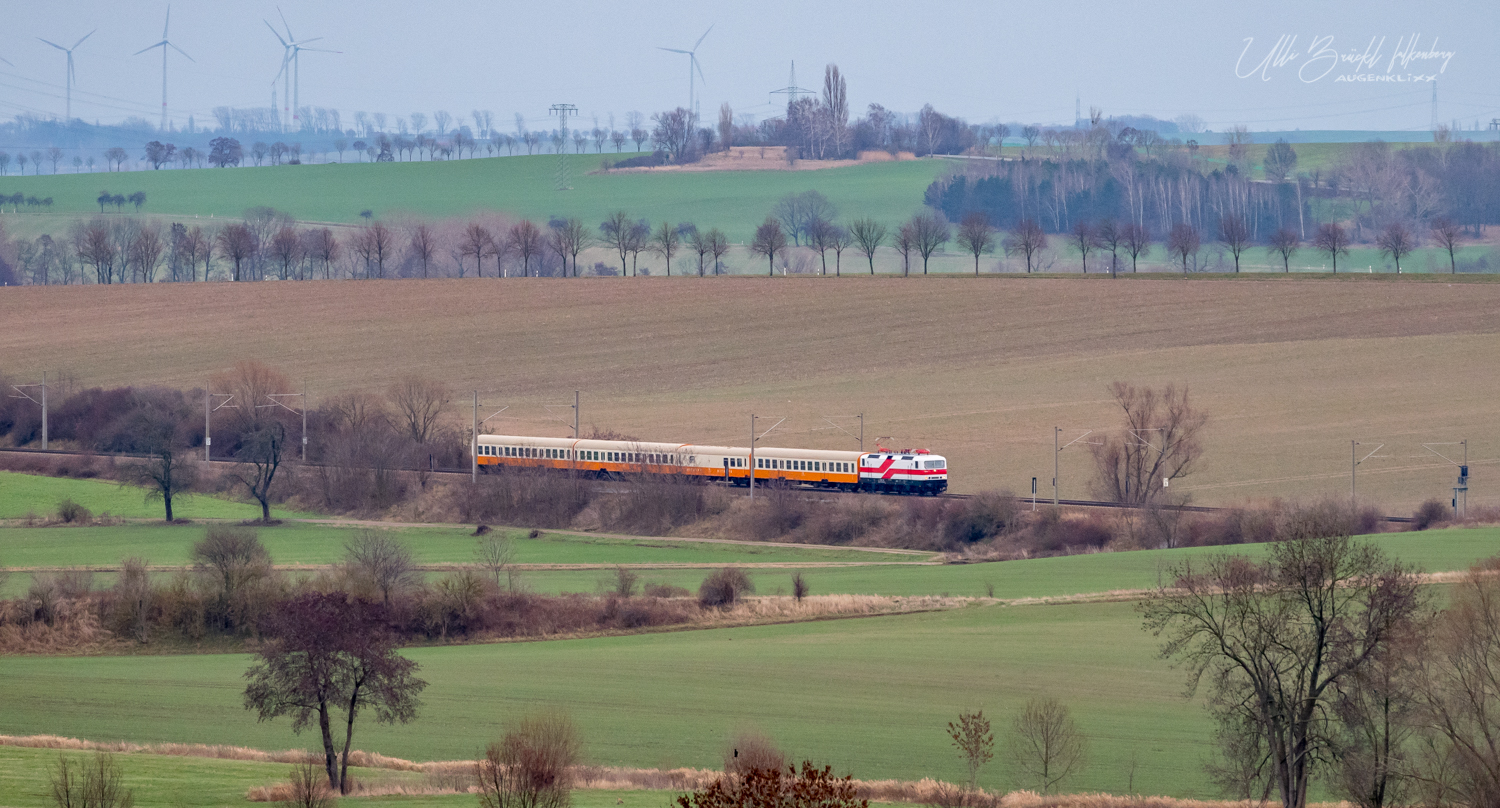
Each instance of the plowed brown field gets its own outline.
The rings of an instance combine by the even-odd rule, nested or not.
[[[651,439],[744,443],[751,413],[783,423],[766,441],[781,445],[854,448],[854,441],[823,418],[857,434],[855,414],[864,411],[866,442],[928,447],[951,458],[955,491],[999,487],[1028,492],[1032,476],[1049,496],[1054,425],[1064,428],[1062,443],[1117,422],[1106,388],[1113,381],[1186,384],[1211,418],[1204,469],[1175,487],[1207,505],[1278,496],[1348,495],[1351,440],[1387,446],[1360,467],[1360,491],[1391,513],[1407,512],[1423,498],[1447,498],[1456,470],[1422,448],[1422,443],[1470,440],[1471,505],[1500,502],[1500,284],[1370,279],[1217,281],[993,278],[735,278],[456,280],[15,288],[0,290],[0,371],[27,377],[64,369],[89,385],[160,383],[192,388],[239,358],[263,358],[320,395],[356,388],[381,388],[399,372],[423,371],[463,391],[462,422],[468,423],[468,390],[479,389],[484,416],[509,404],[490,431],[566,435],[573,390],[582,390],[583,422]],[[1089,459],[1084,445],[1061,452],[1061,496],[1086,498]]]

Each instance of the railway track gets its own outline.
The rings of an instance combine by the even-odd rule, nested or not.
[[[0,448],[0,453],[25,454],[80,457],[108,457],[140,459],[147,456],[134,453],[90,453],[62,450],[19,448]],[[1141,509],[1139,505],[1119,502],[1069,499],[1058,499],[1057,506],[1124,510]],[[1161,505],[1163,509],[1189,513],[1210,513],[1221,512],[1229,509],[1218,507],[1186,505]],[[453,475],[469,475],[470,469],[443,468],[428,468],[429,473]],[[1020,497],[1011,497],[1012,501],[1022,504],[1042,505],[1051,503],[1044,498]],[[1404,516],[1381,516],[1382,520],[1388,523],[1404,524],[1412,522],[1412,518]],[[973,494],[945,493],[937,497],[948,499],[971,499]],[[226,458],[211,458],[210,462],[231,464],[237,462]],[[303,465],[317,467],[323,464],[307,463]],[[819,489],[806,488],[801,490],[812,492]],[[730,491],[739,491],[739,487],[732,487]],[[420,469],[403,469],[407,471],[417,471]]]

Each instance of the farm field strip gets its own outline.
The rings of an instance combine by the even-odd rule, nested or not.
[[[1426,443],[1468,439],[1475,466],[1500,457],[1500,377],[1490,359],[1500,348],[1500,284],[1420,281],[1245,280],[1227,281],[944,278],[921,282],[869,277],[843,279],[523,280],[478,292],[466,280],[20,288],[0,294],[0,316],[24,325],[0,335],[0,354],[22,358],[11,373],[69,370],[84,384],[167,384],[187,388],[238,360],[257,357],[310,384],[314,400],[345,390],[381,387],[399,373],[417,370],[511,408],[490,426],[497,431],[562,434],[543,406],[583,390],[583,422],[646,438],[706,443],[742,443],[750,412],[788,417],[770,440],[811,448],[853,448],[855,444],[822,420],[827,413],[865,413],[868,433],[947,455],[956,491],[1029,490],[1030,477],[1050,477],[1053,429],[1108,431],[1119,421],[1107,387],[1113,381],[1186,385],[1210,419],[1200,471],[1176,484],[1195,489],[1195,505],[1347,495],[1348,440],[1385,442],[1392,450],[1360,466],[1360,492],[1386,513],[1408,513],[1429,496],[1447,500],[1456,470],[1432,464],[1395,474]],[[1062,496],[1089,499],[1090,456],[1075,447],[1060,454]],[[1500,505],[1500,488],[1476,474],[1469,503]],[[265,335],[252,352],[215,334],[260,327]],[[584,328],[588,339],[557,340]],[[468,413],[449,414],[460,429]]]
[[[1093,766],[1075,785],[1084,790],[1122,790],[1129,751],[1141,749],[1138,790],[1189,797],[1210,793],[1197,764],[1209,725],[1197,705],[1181,698],[1181,682],[1156,655],[1130,603],[1020,608],[979,607],[919,615],[554,642],[409,649],[429,683],[421,718],[407,727],[362,726],[355,740],[359,748],[411,759],[473,758],[506,720],[538,703],[566,706],[582,726],[587,759],[607,765],[714,767],[730,733],[753,726],[772,735],[793,755],[813,757],[865,778],[959,777],[961,768],[943,733],[943,722],[965,706],[982,706],[993,715],[1007,714],[1032,694],[1045,693],[1066,697],[1095,746]],[[0,686],[19,697],[0,707],[0,733],[19,734],[42,731],[97,740],[171,741],[281,748],[301,742],[282,723],[258,724],[241,706],[243,654],[186,657],[14,658],[0,660]],[[1000,788],[1006,779],[997,766],[981,777],[981,785]]]
[[[721,565],[731,563],[819,564],[824,563],[923,563],[927,557],[901,554],[886,554],[821,547],[758,546],[754,544],[712,544],[649,539],[624,539],[546,532],[533,540],[522,530],[506,530],[503,535],[513,543],[516,564],[540,567],[612,567],[616,565]],[[174,568],[188,566],[190,546],[204,535],[203,525],[123,525],[94,527],[0,528],[0,567],[13,569],[84,567],[117,567],[123,558],[138,557],[157,567]],[[349,528],[290,522],[274,527],[253,528],[276,564],[292,568],[314,568],[340,563],[346,543],[368,528]],[[475,563],[479,539],[457,525],[381,530],[408,545],[418,565],[445,567]]]
[[[0,519],[22,519],[31,514],[41,519],[55,518],[57,506],[63,499],[69,499],[90,509],[95,516],[107,515],[125,518],[162,518],[164,511],[160,502],[148,500],[144,489],[103,480],[48,477],[0,470]],[[185,494],[174,498],[174,516],[185,519],[257,519],[261,516],[258,504],[203,494]],[[279,519],[310,515],[272,506],[272,516]]]
[[[291,768],[290,764],[133,752],[115,754],[124,775],[124,786],[133,790],[137,808],[216,808],[220,806],[245,804],[247,791],[283,781]],[[81,758],[93,752],[0,745],[0,805],[16,808],[45,808],[51,804],[45,793],[49,766],[54,766],[60,754]],[[668,792],[580,789],[573,794],[574,808],[601,808],[622,804],[636,808],[659,808],[672,794]],[[383,808],[471,808],[475,801],[474,795],[445,794],[421,795],[404,796],[354,797],[359,805],[377,805]],[[414,773],[351,767],[351,775],[365,785],[403,784],[421,788],[426,785],[424,776]]]

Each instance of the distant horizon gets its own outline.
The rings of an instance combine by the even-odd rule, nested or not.
[[[1500,6],[1452,3],[1436,8],[1373,7],[1342,0],[1311,6],[1286,0],[1260,0],[1232,14],[1211,14],[1179,0],[1155,2],[1144,13],[1099,0],[1082,0],[1062,27],[1053,12],[1032,6],[1001,10],[976,0],[951,0],[911,13],[903,7],[834,1],[809,7],[773,0],[758,6],[708,9],[685,0],[664,0],[642,16],[602,2],[508,9],[462,0],[433,0],[418,11],[392,0],[368,0],[356,12],[331,0],[286,4],[284,23],[275,4],[208,1],[174,7],[167,39],[193,59],[168,51],[168,113],[179,129],[191,115],[205,126],[216,106],[269,108],[288,28],[312,49],[299,69],[301,106],[338,108],[346,121],[358,110],[405,116],[444,110],[467,122],[475,109],[493,111],[497,129],[512,130],[517,112],[530,129],[549,128],[551,104],[575,103],[581,125],[619,128],[627,112],[652,113],[688,104],[688,56],[695,41],[702,74],[692,86],[703,119],[714,118],[721,102],[762,121],[783,109],[794,60],[797,86],[818,91],[825,64],[837,63],[848,80],[851,115],[857,117],[873,102],[906,114],[927,105],[974,123],[1019,121],[1063,126],[1096,106],[1109,115],[1200,116],[1216,132],[1241,124],[1254,130],[1428,131],[1439,121],[1469,132],[1500,117],[1500,98],[1489,75],[1499,55]],[[96,30],[74,53],[73,118],[109,124],[136,116],[155,124],[161,119],[162,49],[167,3],[60,0],[16,8],[0,38],[0,69],[0,117],[64,115],[66,56],[39,39],[67,46]],[[278,107],[288,107],[285,77],[275,83]]]

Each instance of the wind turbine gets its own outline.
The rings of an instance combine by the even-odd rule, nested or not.
[[[98,29],[94,30],[76,42],[70,49],[47,40],[38,38],[42,42],[65,52],[67,56],[66,89],[66,103],[65,120],[71,120],[71,89],[75,76],[74,68],[73,51]]]
[[[300,129],[300,52],[305,50],[315,52],[341,53],[333,50],[303,47],[308,43],[319,41],[323,37],[317,37],[300,41],[296,40],[278,5],[278,12],[286,32],[284,39],[268,21],[264,22],[285,48],[282,67],[278,77],[286,74],[284,81],[286,93],[283,102],[292,101],[291,119],[294,130]],[[287,75],[288,63],[293,70]]]
[[[659,47],[658,49],[670,52],[685,54],[690,57],[690,65],[689,69],[690,87],[689,108],[695,119],[699,116],[694,89],[695,73],[697,78],[704,78],[696,57],[696,50],[712,29],[712,24],[694,45],[691,50],[687,50]]]
[[[191,61],[195,61],[187,54],[168,40],[168,30],[170,19],[170,6],[168,6],[162,41],[139,51],[133,55],[138,55],[159,47],[162,49],[163,63],[162,97],[162,110],[161,131],[166,131],[168,114],[167,99],[167,56],[168,48],[175,50]]]

